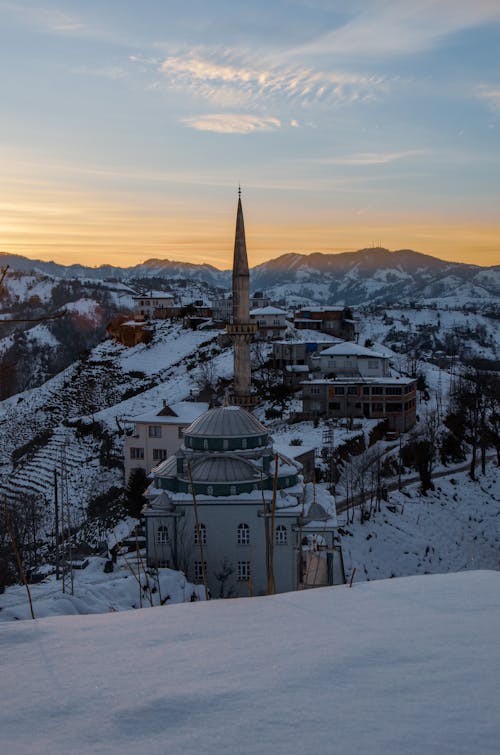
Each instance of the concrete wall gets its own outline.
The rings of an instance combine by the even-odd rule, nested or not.
[[[199,522],[206,526],[207,542],[203,547],[207,570],[208,584],[213,598],[220,597],[221,584],[214,574],[220,572],[223,561],[227,561],[234,570],[225,585],[224,597],[246,597],[250,595],[262,595],[267,593],[267,579],[265,555],[265,530],[263,517],[257,515],[262,509],[262,503],[239,504],[232,502],[217,504],[205,502],[201,499],[198,505]],[[146,515],[148,554],[148,563],[153,566],[155,562],[170,562],[170,566],[182,569],[191,581],[195,581],[194,562],[201,561],[199,546],[194,544],[194,518],[192,505],[178,505],[175,511],[184,513],[174,525],[174,516],[152,512]],[[297,589],[297,575],[296,536],[292,529],[293,518],[276,515],[275,526],[284,525],[287,529],[287,545],[274,545],[274,567],[276,592],[284,592]],[[250,561],[251,583],[237,580],[238,561]],[[250,545],[237,544],[237,531],[239,523],[247,523],[250,528]],[[157,544],[157,532],[160,525],[168,525],[171,542],[166,545]]]

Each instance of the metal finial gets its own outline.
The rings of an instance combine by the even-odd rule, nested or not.
[[[239,183],[238,188],[238,198],[241,199],[241,186]]]

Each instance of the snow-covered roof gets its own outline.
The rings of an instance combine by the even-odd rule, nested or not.
[[[165,407],[159,410],[151,411],[126,419],[126,421],[161,425],[162,424],[184,424],[189,425],[208,410],[209,404],[205,402],[194,402],[183,401],[168,405],[173,414],[163,413]]]
[[[292,373],[298,373],[302,372],[304,373],[309,372],[309,368],[308,365],[286,365],[285,367],[285,371]]]
[[[381,353],[374,351],[368,348],[352,342],[345,341],[335,345],[326,349],[321,352],[321,356],[357,356],[377,358],[388,358]]]
[[[336,306],[311,306],[301,307],[298,311],[299,313],[308,312],[317,313],[338,312],[342,312],[345,310],[345,306],[334,305]]]
[[[376,384],[392,386],[399,385],[408,385],[416,382],[415,378],[403,377],[362,377],[364,376],[352,377],[345,377],[316,379],[303,382],[302,385],[317,384],[325,385],[324,384],[338,385],[350,383],[351,384]]]
[[[149,291],[142,294],[136,294],[131,298],[135,300],[141,299],[139,300],[158,299],[164,299],[173,300],[173,295],[167,292],[163,291],[156,291],[152,290],[154,291]]]
[[[269,306],[262,307],[254,309],[250,312],[250,316],[271,315],[277,315],[275,316],[281,315],[285,316],[288,314],[285,310],[275,307],[269,305]]]

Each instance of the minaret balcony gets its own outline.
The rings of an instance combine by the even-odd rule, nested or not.
[[[227,333],[232,336],[236,336],[240,335],[245,336],[257,334],[258,326],[256,323],[249,323],[231,323],[227,325]]]

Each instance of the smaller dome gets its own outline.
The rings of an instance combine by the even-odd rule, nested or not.
[[[225,454],[224,456],[213,456],[201,459],[193,465],[192,474],[193,481],[197,482],[216,483],[231,483],[249,481],[260,479],[259,473],[253,464],[245,459]]]
[[[243,408],[235,406],[225,406],[211,409],[195,420],[184,432],[184,437],[213,438],[247,438],[255,436],[267,436],[267,432],[264,426],[251,414]]]

